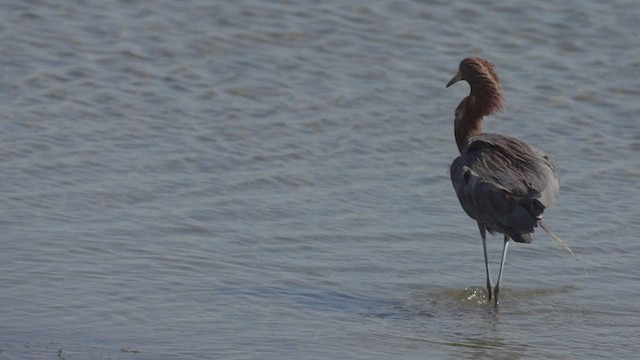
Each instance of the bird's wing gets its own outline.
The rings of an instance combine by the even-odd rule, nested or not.
[[[487,229],[504,233],[517,240],[514,236],[532,232],[544,209],[553,205],[559,186],[558,178],[552,161],[536,149],[516,139],[496,134],[481,134],[470,139],[460,155],[453,163],[451,169],[451,178],[458,197],[463,208],[468,215],[487,227]],[[509,235],[509,231],[516,232]]]

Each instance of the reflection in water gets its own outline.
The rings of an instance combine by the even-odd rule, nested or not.
[[[395,303],[388,302],[384,305],[371,311],[369,315],[386,321],[386,334],[399,338],[405,341],[442,344],[454,348],[454,353],[461,354],[460,358],[483,359],[518,359],[534,355],[553,359],[555,355],[523,342],[526,338],[516,335],[520,331],[530,325],[528,321],[532,316],[556,316],[552,313],[544,314],[554,296],[576,291],[575,287],[568,286],[559,288],[541,288],[527,289],[509,288],[504,291],[504,303],[497,308],[489,301],[485,287],[469,287],[462,290],[456,289],[444,289],[434,292],[421,292],[413,294],[403,301]],[[438,339],[433,338],[433,328],[439,329]],[[397,331],[390,330],[395,327]]]
[[[493,303],[489,300],[486,291],[482,288],[467,288],[462,294],[468,296],[459,302],[462,304],[475,303],[473,304],[483,305],[482,308],[476,307],[479,311],[475,319],[467,324],[467,331],[455,340],[447,342],[447,345],[458,348],[469,355],[469,358],[476,359],[518,359],[522,358],[528,348],[526,344],[506,340],[501,336],[500,325],[500,307],[495,307]]]
[[[507,343],[501,338],[490,332],[485,333],[487,334],[479,334],[478,337],[472,337],[465,340],[467,341],[451,342],[447,344],[451,346],[464,348],[468,350],[469,357],[473,359],[519,359],[523,357],[527,351],[527,344],[515,344],[511,342]]]
[[[501,335],[500,328],[500,307],[495,307],[488,297],[485,289],[481,287],[472,287],[458,293],[453,302],[459,304],[458,311],[464,311],[468,313],[464,317],[470,321],[465,321],[466,332],[455,334],[451,337],[455,340],[445,342],[447,345],[458,348],[470,358],[475,359],[518,359],[522,358],[526,351],[527,345],[511,341],[507,342]]]

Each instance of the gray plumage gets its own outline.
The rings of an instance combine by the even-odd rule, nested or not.
[[[456,142],[461,155],[453,161],[450,169],[451,179],[459,201],[467,215],[477,221],[483,243],[489,300],[495,295],[495,304],[498,305],[498,294],[508,246],[509,239],[519,242],[531,243],[534,228],[540,225],[546,230],[541,221],[544,210],[554,204],[559,188],[559,180],[554,163],[548,156],[531,146],[517,139],[502,135],[482,132],[483,117],[503,108],[502,90],[500,80],[494,69],[494,65],[485,59],[477,58],[466,58],[460,63],[458,73],[448,82],[447,87],[461,80],[467,81],[471,89],[470,94],[461,101],[455,112],[454,130]],[[504,243],[498,280],[494,289],[491,281],[486,244],[486,232],[504,234]]]
[[[553,163],[545,154],[517,139],[497,134],[484,133],[469,138],[460,156],[454,160],[450,168],[451,179],[460,203],[467,214],[492,234],[496,232],[506,235],[515,241],[530,243],[532,239],[531,234],[542,216],[544,209],[553,205],[559,188],[558,176]]]

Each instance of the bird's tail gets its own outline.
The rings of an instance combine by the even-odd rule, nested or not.
[[[541,219],[538,219],[538,224],[551,238],[554,241],[561,247],[572,255],[577,258],[576,256],[566,243],[560,238],[553,233],[547,225],[543,223]]]
[[[564,241],[553,233],[542,221],[543,220],[539,219],[538,224],[551,238],[554,241],[573,256],[576,260],[576,261],[580,262],[579,258],[578,258]],[[589,274],[589,272],[586,267],[583,267],[586,276],[590,275]]]

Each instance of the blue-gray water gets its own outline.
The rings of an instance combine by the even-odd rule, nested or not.
[[[640,9],[635,1],[511,1],[504,5],[442,1],[168,1],[4,1],[0,5],[0,359],[633,359],[640,350],[640,26]],[[545,213],[547,222],[578,254],[578,262],[541,233],[531,245],[513,244],[508,257],[499,312],[485,303],[482,247],[477,227],[461,210],[448,178],[448,166],[458,153],[453,138],[453,110],[469,90],[464,83],[445,89],[461,58],[477,54],[493,60],[503,80],[507,110],[487,119],[486,130],[517,136],[555,157],[563,185],[556,206]],[[491,264],[496,271],[502,240],[490,237]]]

